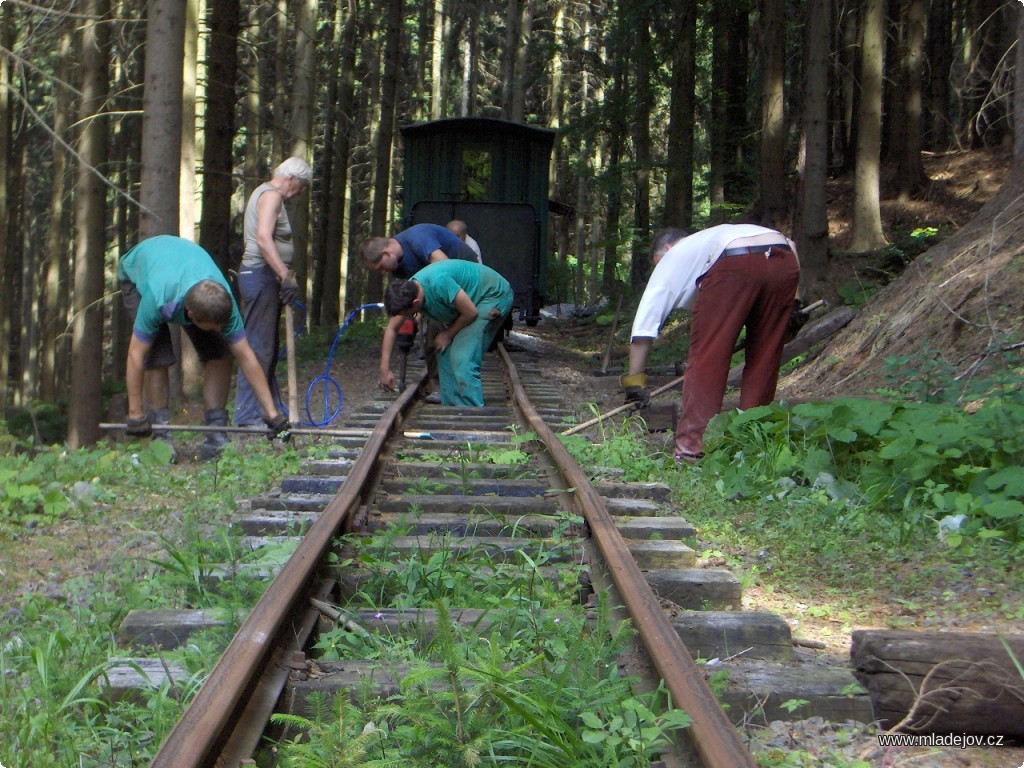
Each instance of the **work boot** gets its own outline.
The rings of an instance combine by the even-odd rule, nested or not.
[[[216,431],[205,432],[205,439],[199,448],[199,458],[204,461],[208,461],[218,458],[228,443],[229,439],[226,432]],[[224,409],[210,409],[205,412],[205,425],[215,427],[226,427],[228,423],[228,412]]]
[[[170,449],[170,463],[176,463],[177,457],[177,451],[172,439],[169,431],[159,429],[159,425],[167,425],[170,421],[170,414],[168,409],[152,409],[149,414],[150,421],[153,426],[153,432],[152,439],[161,441],[166,444]]]

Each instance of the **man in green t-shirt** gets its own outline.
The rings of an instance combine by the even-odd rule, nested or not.
[[[421,312],[442,324],[445,328],[436,335],[434,343],[437,351],[442,405],[480,407],[484,405],[480,367],[484,351],[488,349],[510,313],[513,300],[513,291],[507,280],[491,268],[472,261],[446,259],[422,267],[410,280],[394,280],[389,283],[385,296],[385,310],[392,316]]]
[[[198,245],[180,237],[161,235],[141,241],[121,258],[117,269],[124,303],[132,318],[133,332],[128,348],[126,379],[128,401],[127,434],[135,438],[153,435],[153,425],[168,424],[169,368],[176,360],[167,323],[181,324],[193,344],[204,369],[203,392],[206,422],[209,426],[227,426],[226,406],[231,377],[232,354],[257,395],[271,439],[290,430],[289,419],[276,408],[265,376],[247,340],[239,311],[225,278],[208,253]],[[228,440],[224,432],[209,432],[199,451],[202,459],[216,458]]]

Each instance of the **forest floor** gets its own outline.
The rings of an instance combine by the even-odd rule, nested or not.
[[[68,519],[51,529],[34,531],[22,546],[4,551],[11,557],[0,565],[0,608],[11,609],[24,594],[60,594],[61,584],[73,577],[99,570],[112,556],[145,555],[145,545],[125,547],[125,540],[138,535],[132,521],[108,518],[96,521],[97,530],[84,530],[84,522]],[[932,227],[946,232],[963,226],[998,189],[1009,169],[1010,155],[1006,150],[993,150],[928,156],[925,165],[932,182],[924,199],[903,205],[887,199],[883,205],[883,222],[886,233]],[[575,321],[544,320],[535,328],[516,327],[511,344],[542,344],[548,369],[577,403],[592,403],[602,413],[622,403],[616,375],[597,376],[608,341],[607,329],[576,335],[566,332]],[[984,585],[974,582],[969,590],[961,590],[962,585],[944,585],[960,594],[955,611],[940,597],[912,608],[896,600],[876,600],[858,616],[858,626],[895,627],[983,631],[1020,631],[1019,623],[980,608],[973,619],[968,601],[977,593],[980,607],[985,591],[999,589],[998,581]],[[834,276],[821,295],[833,307],[841,306],[851,284],[864,287],[893,276],[883,257],[851,256],[843,252],[848,242],[852,192],[845,182],[834,182],[829,191]],[[744,608],[775,612],[799,624],[799,637],[821,643],[836,656],[849,655],[849,631],[827,616],[816,619],[805,608],[826,597],[801,584],[801,594],[756,584],[745,591]],[[998,766],[1002,768],[1019,768],[1024,762],[1024,751],[935,750],[871,759],[871,765],[912,765],[925,768]],[[371,346],[334,361],[332,373],[344,392],[344,413],[352,413],[375,395],[378,351]],[[860,378],[852,389],[830,387],[830,394],[864,395],[885,384],[882,380]],[[323,358],[299,369],[299,392],[305,392],[313,378],[323,373]],[[619,373],[626,349],[616,343],[608,372]],[[178,412],[174,421],[201,423],[199,407]],[[812,749],[816,738],[826,743],[831,738],[824,727],[802,741]],[[186,444],[177,469],[188,471],[190,463]],[[790,381],[781,381],[780,396],[786,396]],[[802,386],[793,387],[804,397],[814,396]],[[664,446],[664,434],[651,437]],[[0,543],[8,537],[0,530]],[[906,567],[915,567],[909,558]]]

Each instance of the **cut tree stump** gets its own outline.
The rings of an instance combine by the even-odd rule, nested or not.
[[[867,630],[858,630],[852,634],[851,659],[856,677],[871,695],[877,719],[882,727],[912,733],[999,735],[1014,739],[1024,738],[1024,680],[1013,659],[1024,661],[1024,637],[1017,635],[1003,638],[1009,647],[1009,653],[999,636],[989,634]]]

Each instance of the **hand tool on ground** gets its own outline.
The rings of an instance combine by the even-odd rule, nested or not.
[[[562,435],[571,435],[597,424],[610,417],[626,411],[639,409],[638,403],[629,402],[612,409],[607,412],[587,421],[572,427],[560,433]],[[653,398],[682,384],[685,376],[680,376],[652,391],[649,396]],[[798,311],[806,316],[818,308],[825,305],[824,300],[818,300]],[[734,353],[743,348],[745,340],[739,342],[734,349]]]
[[[610,417],[628,410],[635,410],[640,407],[637,403],[632,402],[625,403],[607,412],[587,421],[572,427],[560,433],[562,435],[569,435],[574,434],[596,424]],[[650,397],[653,398],[676,387],[683,382],[684,376],[680,376],[650,392]]]
[[[414,344],[417,331],[417,325],[415,319],[411,317],[406,317],[398,328],[396,335],[396,346],[402,354],[400,365],[400,372],[398,390],[400,392],[404,391],[406,384],[407,358]]]

